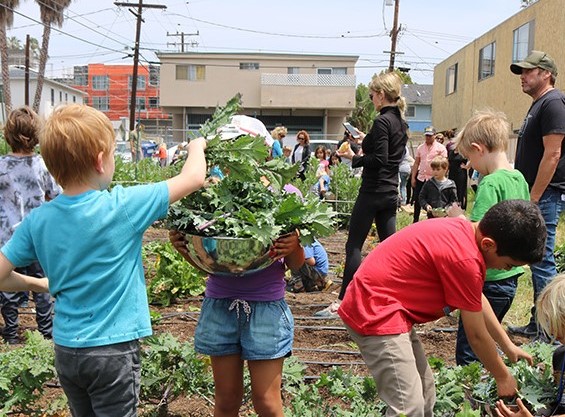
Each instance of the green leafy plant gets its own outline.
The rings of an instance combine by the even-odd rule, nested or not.
[[[153,405],[157,415],[167,415],[168,405],[180,395],[197,395],[208,398],[213,396],[213,380],[208,361],[196,354],[191,343],[187,342],[183,343],[167,332],[159,335],[147,338],[142,343],[142,356],[141,385],[140,400]]]
[[[150,303],[165,306],[170,305],[175,299],[183,297],[200,295],[204,292],[205,286],[205,275],[188,263],[182,257],[169,242],[153,242],[143,247],[143,254],[147,268],[146,275],[150,280],[147,287],[148,299]],[[149,263],[149,259],[155,260]]]
[[[44,383],[55,379],[54,355],[52,343],[44,339],[38,331],[28,332],[26,334],[26,342],[24,346],[15,349],[0,343],[0,416],[5,416],[11,413],[18,413],[28,416],[38,416],[51,415],[62,409],[66,403],[64,396],[53,401],[47,410],[41,408],[41,399],[44,392]]]

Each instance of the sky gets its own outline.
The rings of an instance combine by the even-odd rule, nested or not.
[[[143,4],[166,5],[167,9],[143,8],[144,22],[141,29],[140,56],[141,63],[158,62],[155,52],[180,52],[180,36],[167,36],[185,32],[185,51],[206,52],[267,52],[348,55],[360,56],[355,69],[358,83],[368,83],[372,75],[388,68],[391,45],[390,32],[393,26],[394,6],[394,0],[351,0],[347,2],[334,0],[287,0],[281,1],[257,0],[143,0]],[[492,28],[520,11],[521,0],[398,0],[401,30],[397,46],[396,66],[411,68],[409,73],[415,83],[432,85],[434,66]],[[135,40],[136,18],[127,7],[118,7],[110,0],[74,0],[66,11],[63,27],[52,29],[46,73],[48,77],[70,75],[74,65],[85,65],[90,63],[127,64],[133,62],[131,56]],[[8,36],[15,36],[25,44],[26,33],[37,38],[41,44],[42,26],[40,22],[38,0],[21,0],[19,8],[15,10],[13,27],[8,30]],[[139,0],[128,0],[137,6]]]

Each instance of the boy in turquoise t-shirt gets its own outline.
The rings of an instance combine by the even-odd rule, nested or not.
[[[456,139],[458,152],[467,157],[471,166],[483,176],[477,190],[474,205],[470,215],[470,220],[474,222],[480,221],[488,210],[497,203],[504,200],[517,199],[530,200],[529,189],[524,177],[518,170],[513,169],[506,156],[508,145],[510,126],[503,112],[481,111],[476,113],[466,124]],[[483,293],[489,301],[500,323],[508,311],[515,296],[518,278],[525,270],[521,267],[514,267],[508,270],[488,269],[483,289]],[[456,350],[456,361],[458,365],[464,365],[478,360],[471,348],[460,319],[457,337]],[[449,216],[464,215],[462,210],[455,207],[449,210]]]
[[[46,122],[40,140],[41,152],[47,168],[63,189],[63,193],[30,212],[17,227],[12,237],[0,250],[0,290],[16,291],[26,289],[26,282],[33,291],[47,291],[47,279],[39,280],[12,272],[15,267],[25,266],[34,261],[39,261],[48,278],[49,291],[56,300],[53,324],[53,335],[57,375],[66,395],[73,416],[136,416],[140,382],[139,339],[152,334],[141,254],[143,234],[153,222],[166,216],[169,205],[200,188],[204,184],[206,169],[204,150],[207,144],[202,137],[189,142],[187,159],[180,174],[166,181],[124,188],[117,186],[108,191],[114,172],[115,135],[111,122],[103,113],[88,106],[74,104],[57,108]]]

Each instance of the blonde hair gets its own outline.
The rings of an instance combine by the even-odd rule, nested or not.
[[[70,185],[85,184],[92,172],[100,152],[109,156],[114,146],[114,131],[110,120],[101,112],[85,105],[73,104],[57,108],[47,120],[41,134],[40,141],[41,152],[47,167],[58,183],[64,188]]]
[[[469,120],[457,136],[455,140],[457,149],[460,153],[464,155],[472,149],[472,143],[481,144],[485,146],[489,152],[500,151],[505,151],[508,149],[510,126],[504,113],[489,109],[477,111]]]
[[[13,152],[32,152],[39,141],[39,135],[41,127],[41,122],[38,115],[29,106],[23,106],[10,112],[4,127],[4,133],[5,139]]]
[[[449,165],[448,159],[444,156],[438,155],[431,160],[430,165],[432,169],[436,169],[440,168],[447,169]]]
[[[555,336],[565,336],[565,274],[560,274],[555,277],[544,289],[538,297],[536,305],[536,311],[538,322],[543,329],[550,335]]]
[[[285,137],[286,137],[288,132],[286,127],[282,126],[277,126],[271,131],[271,135],[274,139],[278,139],[279,140]]]
[[[370,90],[377,92],[383,92],[386,98],[389,102],[396,103],[403,118],[406,108],[406,103],[405,99],[401,94],[403,85],[402,80],[398,74],[394,72],[388,72],[377,75],[374,75],[369,85]]]

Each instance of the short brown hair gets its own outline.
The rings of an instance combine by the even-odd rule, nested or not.
[[[436,169],[440,168],[447,169],[449,165],[448,159],[443,156],[439,155],[435,157],[434,157],[430,163],[430,165],[432,169]]]
[[[100,151],[109,156],[114,146],[115,136],[111,122],[103,113],[87,105],[72,104],[57,108],[48,119],[45,124],[40,140],[41,152],[47,167],[58,183],[64,188],[70,185],[85,184],[92,173]]]
[[[41,122],[39,117],[28,105],[12,110],[8,116],[4,129],[4,135],[7,142],[13,152],[23,152],[27,153],[32,152],[39,141],[39,135],[41,127]]]
[[[505,113],[488,109],[477,111],[466,124],[456,137],[457,149],[463,155],[471,150],[472,143],[481,144],[485,146],[489,152],[498,151],[506,151],[508,148],[510,128],[510,124],[507,120]]]

